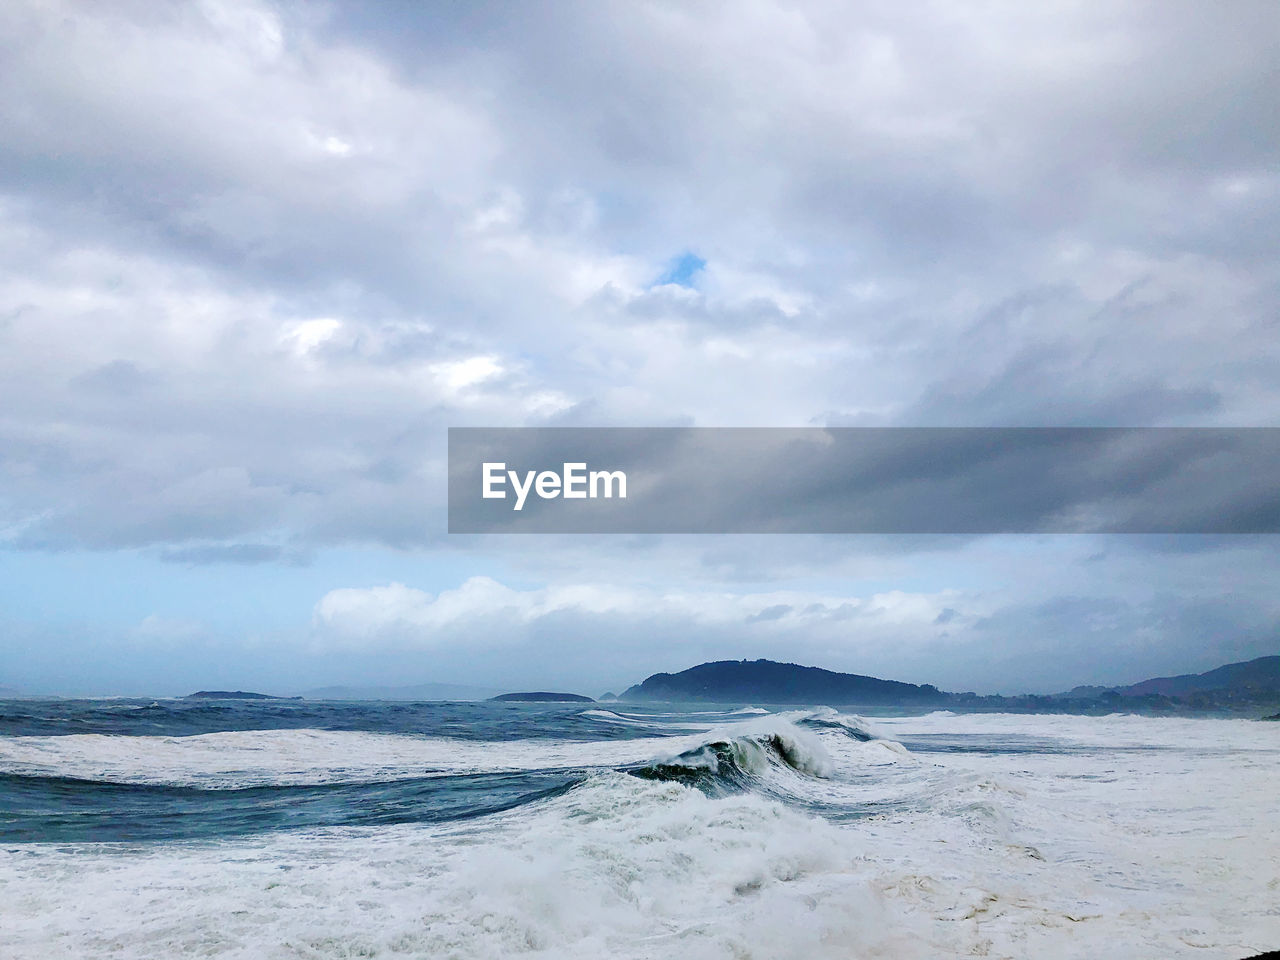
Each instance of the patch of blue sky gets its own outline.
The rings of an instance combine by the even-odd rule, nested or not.
[[[52,623],[91,622],[106,627],[130,627],[150,616],[196,621],[220,633],[241,633],[251,624],[255,630],[288,629],[307,623],[317,601],[328,591],[342,587],[373,587],[396,581],[432,593],[455,588],[472,575],[495,575],[493,559],[471,551],[447,550],[406,553],[387,549],[347,547],[318,551],[309,564],[186,563],[166,561],[146,550],[105,552],[89,551],[51,552],[0,550],[0,608],[6,620]]]
[[[675,285],[695,290],[698,275],[702,272],[706,265],[706,260],[689,251],[685,251],[671,261],[663,274],[655,281],[654,286]]]

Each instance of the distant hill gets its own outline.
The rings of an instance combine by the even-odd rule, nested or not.
[[[755,661],[721,661],[701,664],[676,674],[658,673],[627,689],[619,698],[625,700],[673,700],[722,702],[815,703],[834,705],[922,705],[946,703],[952,696],[930,685],[919,685],[760,659]]]
[[[1106,694],[1114,693],[1114,688],[1094,685],[1080,685],[1067,692],[1048,695],[1056,699],[1090,700],[1099,698]]]
[[[575,702],[594,703],[595,699],[585,696],[567,693],[547,692],[524,692],[522,693],[510,693],[491,697],[489,701],[500,702]]]
[[[306,699],[332,700],[443,701],[473,701],[484,700],[499,692],[500,688],[491,688],[445,683],[426,683],[406,686],[341,685],[323,687],[302,691]]]
[[[930,684],[918,685],[768,660],[707,662],[677,673],[657,673],[623,692],[621,700],[699,701],[729,703],[791,703],[862,706],[945,707],[971,712],[1066,713],[1100,714],[1119,710],[1156,714],[1250,714],[1280,705],[1280,656],[1268,656],[1241,663],[1228,664],[1202,674],[1155,678],[1123,687],[1079,686],[1068,692],[1049,695],[1028,694],[1008,696],[942,692]]]
[[[1265,656],[1248,661],[1228,664],[1203,673],[1149,679],[1128,686],[1116,688],[1116,692],[1125,697],[1144,696],[1155,694],[1176,698],[1212,691],[1230,691],[1238,693],[1255,693],[1280,692],[1280,656]]]
[[[278,697],[255,692],[237,691],[199,691],[185,697],[184,699],[213,699],[224,700],[228,699],[249,700],[300,700],[302,697]]]

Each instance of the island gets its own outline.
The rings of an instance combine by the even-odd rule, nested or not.
[[[241,691],[226,691],[212,690],[210,691],[199,691],[187,696],[183,699],[226,700],[302,700],[302,696],[282,697],[253,692]]]
[[[620,701],[652,701],[888,707],[986,712],[1103,714],[1122,711],[1152,714],[1255,716],[1280,704],[1280,656],[1263,656],[1252,660],[1224,665],[1203,673],[1154,678],[1123,686],[1082,685],[1064,693],[1007,695],[945,692],[930,684],[916,684],[768,660],[732,660],[703,663],[677,673],[657,673],[621,693]]]
[[[951,696],[930,685],[920,685],[832,671],[816,667],[760,659],[753,661],[720,661],[701,664],[675,674],[658,673],[621,693],[621,700],[648,700],[732,702],[755,701],[770,703],[807,703],[889,705],[931,705],[948,701]]]
[[[593,698],[576,694],[553,692],[521,692],[504,694],[489,698],[491,702],[571,702],[592,703],[596,702]]]

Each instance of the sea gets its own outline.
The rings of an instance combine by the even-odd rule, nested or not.
[[[648,958],[1144,958],[1243,958],[1280,947],[1280,724],[1233,719],[935,713],[876,717],[830,705],[569,703],[116,700],[0,701],[0,957],[10,960],[65,958]]]

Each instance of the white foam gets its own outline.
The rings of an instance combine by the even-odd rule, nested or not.
[[[673,756],[714,739],[777,734],[802,744],[807,736],[793,725],[794,716],[775,715],[709,726],[690,734],[601,741],[578,741],[543,739],[480,741],[455,738],[305,729],[222,732],[181,737],[84,735],[0,737],[0,773],[125,783],[231,789],[261,786],[379,782],[423,777],[554,769],[601,769],[643,763],[656,757]]]
[[[15,960],[51,956],[142,958],[197,955],[236,958],[389,956],[599,958],[821,957],[833,950],[832,936],[856,944],[871,931],[889,930],[868,877],[856,874],[856,857],[833,828],[751,795],[713,801],[687,788],[605,773],[567,796],[518,815],[492,818],[483,826],[452,830],[416,828],[282,836],[210,846],[155,847],[134,851],[25,850],[0,859],[0,877],[15,908],[0,913],[0,935]]]
[[[699,766],[714,770],[719,768],[718,756],[703,744],[726,741],[735,764],[743,771],[758,775],[770,774],[785,758],[785,768],[817,777],[828,777],[832,769],[831,756],[819,736],[799,728],[786,717],[771,715],[767,719],[751,720],[722,727],[713,734],[704,734],[702,748],[691,751],[669,751],[655,759],[668,763],[678,760],[686,766]],[[772,741],[782,756],[778,758],[766,741]]]
[[[0,772],[140,784],[195,786],[211,789],[227,789],[269,785],[297,785],[386,781],[422,777],[548,769],[608,767],[641,762],[668,746],[666,738],[601,741],[523,740],[487,741],[358,732],[295,729],[289,730],[223,732],[183,737],[79,735],[0,738]]]
[[[210,844],[114,846],[14,845],[0,851],[0,938],[10,959],[200,956],[259,960],[380,956],[595,958],[803,958],[984,956],[1066,958],[1243,957],[1280,944],[1280,817],[1275,796],[1280,726],[1230,721],[992,716],[892,718],[882,725],[901,737],[957,731],[1038,738],[1064,752],[903,755],[881,742],[860,743],[833,730],[815,735],[831,760],[831,780],[794,777],[822,797],[840,790],[892,799],[879,815],[836,825],[752,794],[713,800],[679,785],[602,772],[563,796],[462,826],[291,833]],[[877,753],[897,761],[871,765]]]
[[[629,726],[647,727],[653,729],[669,729],[676,728],[684,730],[693,729],[710,729],[714,724],[702,722],[676,724],[643,716],[625,715],[610,710],[592,709],[583,711],[580,715],[598,721]]]

